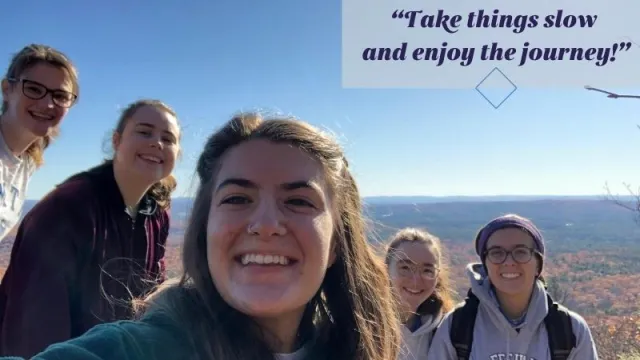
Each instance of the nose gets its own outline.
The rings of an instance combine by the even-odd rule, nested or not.
[[[412,272],[412,281],[414,286],[417,286],[423,282],[423,279],[419,271],[416,271]]]
[[[414,273],[412,277],[413,279],[413,285],[414,287],[418,285],[420,281],[420,277],[419,275]]]
[[[513,266],[511,265],[516,265],[516,263],[513,257],[513,255],[514,254],[510,253],[506,256],[506,258],[503,264],[504,265],[508,265]]]
[[[164,144],[163,143],[162,138],[161,136],[157,136],[155,137],[151,137],[150,142],[151,140],[151,147],[155,147],[161,149],[162,149]]]
[[[52,94],[48,94],[41,100],[45,102],[47,108],[49,109],[53,109],[55,106],[55,105]]]
[[[278,206],[276,201],[272,199],[261,199],[250,219],[248,231],[251,235],[257,235],[264,239],[268,239],[274,236],[282,236],[286,234],[286,228],[284,224],[284,214]]]

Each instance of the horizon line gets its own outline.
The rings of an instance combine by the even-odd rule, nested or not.
[[[635,198],[638,196],[629,194],[625,195],[590,194],[578,194],[580,195],[572,194],[491,194],[489,195],[370,195],[362,196],[363,199],[380,198],[384,198],[388,199],[395,198],[429,198],[436,199],[459,198],[502,198],[506,197],[517,198],[535,198],[542,199],[549,198],[547,199],[556,198],[582,198],[587,197],[591,198],[596,197],[600,197],[604,199],[612,196],[615,198]],[[172,199],[193,199],[193,196],[177,196]],[[24,201],[38,201],[42,199],[39,199],[29,198]]]

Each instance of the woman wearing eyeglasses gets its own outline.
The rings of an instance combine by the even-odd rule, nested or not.
[[[448,314],[435,336],[428,355],[429,359],[447,360],[478,359],[593,360],[599,359],[588,325],[581,316],[554,302],[548,294],[542,277],[545,249],[544,239],[540,231],[529,219],[512,214],[496,218],[479,230],[475,242],[475,249],[482,263],[467,265],[467,273],[472,286],[464,304]]]
[[[13,57],[5,76],[1,81],[2,95],[2,105],[0,109],[0,242],[19,220],[30,177],[38,167],[43,164],[43,153],[58,133],[60,124],[71,106],[76,102],[79,91],[77,71],[71,61],[60,51],[44,45],[33,44],[25,47]]]
[[[441,243],[437,237],[425,231],[412,228],[405,228],[396,233],[390,240],[388,244],[385,260],[391,280],[397,298],[402,321],[403,347],[399,355],[399,360],[417,360],[426,358],[430,343],[434,332],[445,314],[453,308],[452,290],[449,285],[449,271],[446,264]]]

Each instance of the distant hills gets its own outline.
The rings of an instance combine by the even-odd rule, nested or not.
[[[607,250],[623,246],[629,251],[640,251],[640,226],[638,214],[623,208],[599,196],[465,196],[447,197],[413,196],[364,197],[365,214],[373,225],[371,237],[372,242],[383,241],[399,228],[410,226],[426,228],[443,239],[457,243],[471,243],[478,229],[494,217],[508,213],[515,213],[531,218],[543,231],[552,251],[574,251],[578,249]],[[192,198],[175,198],[172,202],[172,235],[181,236],[192,205]],[[34,205],[35,201],[31,200],[26,203],[25,213]],[[618,199],[632,203],[633,197],[627,196]]]
[[[575,196],[561,195],[496,195],[492,196],[444,196],[440,197],[434,196],[379,196],[365,197],[363,202],[371,204],[396,204],[417,203],[421,204],[428,203],[470,202],[527,201],[552,200],[594,200],[596,201],[605,200],[604,195],[579,195]],[[631,196],[622,196],[618,198],[622,201],[631,201],[635,198]]]
[[[447,205],[446,208],[455,207],[463,207],[468,206],[472,208],[483,207],[482,203],[488,204],[497,203],[515,203],[513,204],[505,204],[499,207],[506,209],[513,207],[519,208],[524,204],[535,202],[542,202],[542,207],[546,203],[552,203],[557,204],[561,202],[568,204],[582,204],[586,201],[590,203],[599,203],[604,207],[609,208],[616,205],[601,195],[564,196],[552,195],[498,195],[494,196],[382,196],[363,197],[364,206],[370,208],[378,208],[384,205],[406,205],[408,206],[436,204],[458,204],[456,205]],[[193,198],[181,197],[172,199],[172,216],[179,218],[186,217],[191,209]],[[36,204],[38,200],[26,200],[23,213],[27,212]],[[621,196],[617,199],[624,202],[633,202],[635,197],[629,196]]]
[[[423,227],[444,239],[459,243],[471,243],[480,227],[495,217],[508,213],[515,213],[532,219],[542,231],[552,251],[576,251],[577,249],[606,250],[623,246],[630,250],[640,250],[640,227],[638,214],[617,205],[610,201],[590,199],[561,197],[552,199],[486,201],[471,201],[419,203],[370,203],[366,208],[366,213],[376,224],[376,238],[386,239],[396,229],[409,226]]]
[[[568,201],[577,200],[606,201],[604,195],[496,195],[492,196],[372,196],[363,198],[364,203],[370,205],[393,204],[420,204],[443,203],[450,203],[471,202],[475,203],[482,202],[515,202],[530,201],[553,200],[564,200]],[[181,212],[188,208],[194,199],[185,197],[179,197],[172,200],[174,209]],[[30,210],[38,200],[27,200],[25,203],[25,212]],[[630,196],[620,196],[618,199],[622,201],[634,201],[634,197]]]

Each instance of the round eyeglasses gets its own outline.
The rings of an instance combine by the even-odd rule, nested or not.
[[[488,249],[485,253],[487,259],[494,264],[499,265],[505,262],[508,256],[511,255],[512,259],[517,263],[521,264],[525,264],[529,262],[537,251],[533,248],[523,247],[517,247],[511,250],[507,250],[501,247],[495,247]]]
[[[11,78],[7,80],[14,83],[21,82],[22,84],[22,92],[27,97],[34,100],[39,100],[51,93],[53,102],[58,106],[64,108],[69,108],[74,105],[77,99],[77,95],[67,91],[59,89],[51,89],[40,83],[32,80]]]
[[[436,278],[438,273],[438,269],[434,267],[427,266],[425,267],[421,267],[414,264],[409,264],[405,262],[401,262],[397,264],[397,272],[400,276],[409,278],[417,275],[426,280],[432,280]]]

